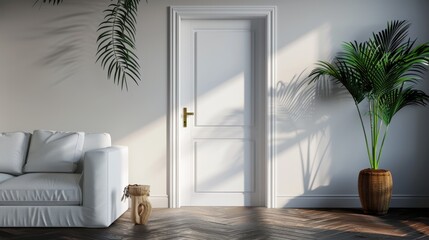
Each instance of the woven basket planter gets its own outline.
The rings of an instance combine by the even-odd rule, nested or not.
[[[358,183],[358,187],[360,200],[364,213],[369,214],[379,215],[383,215],[387,214],[389,207],[392,194],[392,190],[393,184],[391,172],[387,170],[379,169],[375,170],[371,169],[365,169],[360,171],[359,176]]]

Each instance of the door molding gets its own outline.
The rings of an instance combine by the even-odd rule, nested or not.
[[[266,180],[265,191],[265,201],[266,207],[271,208],[276,206],[276,185],[275,124],[276,114],[275,105],[276,59],[276,14],[277,10],[275,6],[170,6],[170,45],[169,85],[168,130],[168,156],[169,208],[176,208],[180,206],[179,195],[178,140],[179,142],[178,133],[180,125],[179,92],[179,59],[180,53],[179,44],[181,24],[182,20],[187,19],[199,19],[203,20],[216,19],[245,19],[262,18],[265,22],[265,89],[264,93],[265,105],[265,119],[264,124],[265,134],[263,137],[265,144],[265,176]]]

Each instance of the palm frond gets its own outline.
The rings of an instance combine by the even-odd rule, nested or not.
[[[402,46],[404,42],[408,35],[408,30],[410,26],[409,22],[404,20],[400,21],[396,20],[397,21],[392,21],[387,23],[387,27],[383,30],[377,33],[378,34],[373,33],[373,40],[376,45],[380,47],[382,52],[392,52],[396,50]]]
[[[363,69],[362,64],[363,66],[362,59],[357,52],[363,46],[359,46],[359,44],[351,43],[344,43],[343,46],[344,51],[339,53],[339,55],[334,59],[332,63],[327,62],[323,61],[319,61],[316,68],[311,72],[309,77],[314,81],[324,76],[331,78],[336,83],[341,85],[346,88],[353,98],[356,103],[360,103],[364,99],[367,94],[367,91],[371,88],[368,85],[369,81],[362,77],[366,75],[359,69]]]
[[[133,52],[135,49],[136,16],[140,0],[118,0],[117,3],[113,3],[109,5],[108,9],[104,11],[106,15],[103,22],[99,25],[98,32],[100,32],[97,42],[98,46],[97,51],[97,60],[105,70],[107,67],[107,73],[109,80],[112,76],[114,83],[121,86],[121,89],[125,88],[128,89],[128,80],[131,80],[138,85],[140,80],[140,67],[137,55]]]
[[[382,120],[387,126],[390,124],[393,117],[397,112],[406,106],[413,105],[418,105],[425,106],[429,100],[429,96],[420,90],[413,89],[410,87],[403,89],[394,89],[389,92],[385,94],[380,98],[378,102],[379,110],[377,113]]]

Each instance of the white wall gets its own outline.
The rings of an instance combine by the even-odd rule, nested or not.
[[[277,138],[277,194],[278,206],[302,206],[323,207],[358,206],[357,193],[357,175],[360,169],[368,167],[362,136],[354,107],[347,95],[326,96],[326,88],[320,85],[317,91],[304,85],[294,77],[306,69],[311,69],[316,60],[331,58],[343,41],[366,40],[371,32],[381,30],[389,19],[408,19],[413,24],[410,33],[413,38],[418,37],[420,42],[429,40],[428,16],[429,2],[424,0],[246,0],[149,0],[148,4],[141,2],[138,18],[137,53],[141,59],[143,80],[139,87],[131,86],[129,92],[123,91],[106,78],[106,74],[95,62],[97,28],[103,17],[102,11],[110,1],[65,0],[61,6],[32,7],[33,1],[0,0],[0,131],[45,129],[64,130],[81,130],[89,132],[111,132],[114,143],[129,146],[130,156],[130,183],[150,184],[152,197],[155,206],[166,206],[168,190],[167,161],[168,43],[168,5],[278,5],[278,75],[279,87],[296,88],[295,93],[286,95],[290,99],[297,99],[308,104],[293,105],[291,101],[279,101],[279,110]],[[404,110],[394,119],[381,166],[391,170],[394,176],[394,198],[391,206],[420,206],[429,207],[429,189],[426,185],[429,149],[427,144],[429,108],[413,108]],[[422,89],[429,91],[429,83],[421,84]]]

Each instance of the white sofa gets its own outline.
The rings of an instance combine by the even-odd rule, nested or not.
[[[63,132],[37,130],[31,134],[23,132],[0,133],[0,227],[107,227],[125,212],[128,208],[128,201],[121,201],[123,190],[128,184],[128,151],[127,147],[111,146],[110,134],[103,133]]]

